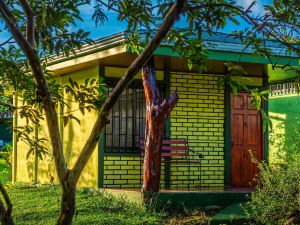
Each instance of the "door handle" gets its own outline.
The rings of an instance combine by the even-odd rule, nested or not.
[[[233,138],[231,138],[230,143],[231,149],[233,146]]]

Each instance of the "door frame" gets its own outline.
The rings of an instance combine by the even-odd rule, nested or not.
[[[225,85],[225,111],[224,132],[224,183],[224,187],[231,187],[231,113],[230,96],[231,90],[229,86],[230,85]],[[263,161],[267,163],[268,163],[269,147],[269,142],[268,138],[269,136],[268,127],[264,132],[262,129],[262,141]],[[268,94],[266,97],[266,101],[263,101],[263,107],[264,111],[268,114]],[[256,88],[262,89],[262,88],[267,86],[268,82],[266,77],[266,80],[264,75],[263,82],[263,87],[258,87]]]

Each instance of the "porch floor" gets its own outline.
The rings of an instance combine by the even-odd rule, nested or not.
[[[155,195],[155,207],[157,210],[169,208],[174,210],[182,208],[188,208],[192,209],[199,208],[204,208],[208,206],[218,206],[222,208],[226,207],[232,204],[236,204],[243,203],[247,201],[249,196],[254,190],[253,188],[223,188],[223,190],[214,188],[204,188],[200,190],[189,190],[185,189],[169,190],[162,190]],[[142,195],[139,189],[118,189],[111,188],[107,189],[101,189],[115,196],[123,196],[136,203],[142,204]]]

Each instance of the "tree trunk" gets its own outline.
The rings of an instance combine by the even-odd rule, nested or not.
[[[75,186],[71,186],[73,187],[63,188],[62,187],[62,191],[61,204],[60,213],[59,217],[57,221],[57,225],[71,225],[75,212],[75,196],[76,190]]]
[[[14,223],[10,213],[7,213],[7,211],[3,205],[2,200],[0,203],[0,220],[2,225],[14,225]]]
[[[164,132],[165,122],[178,100],[178,95],[175,89],[171,97],[167,100],[162,100],[159,93],[158,85],[157,85],[154,61],[153,56],[142,70],[142,77],[144,89],[146,100],[146,124],[145,128],[144,153],[143,184],[142,191],[143,193],[150,192],[158,192],[160,188],[161,159],[161,155],[162,143]]]
[[[4,203],[0,198],[0,221],[2,225],[14,225],[14,223],[12,217],[12,204],[9,197],[7,192],[1,182],[0,184],[0,191],[6,204],[6,208],[4,204]]]

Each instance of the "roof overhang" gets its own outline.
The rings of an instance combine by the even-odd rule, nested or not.
[[[125,62],[129,54],[133,54],[128,47],[123,44],[127,36],[123,33],[119,33],[108,37],[100,39],[89,45],[85,45],[82,49],[76,51],[76,54],[69,57],[59,56],[61,57],[52,57],[50,62],[48,64],[48,69],[55,75],[59,75],[64,74],[81,69],[101,64],[105,65],[106,59],[110,58],[110,60],[122,60],[122,56]],[[292,53],[287,52],[287,50],[280,47],[274,42],[268,41],[269,45],[268,48],[272,55],[272,56],[268,58],[256,53],[254,47],[247,47],[243,44],[227,35],[219,33],[214,37],[207,38],[204,42],[207,47],[207,53],[208,51],[207,59],[209,60],[238,62],[260,64],[269,64],[274,63],[282,65],[288,64],[292,66],[299,66],[299,57]],[[169,45],[163,44],[153,53],[158,56],[169,57],[181,57],[180,53],[172,50]],[[276,81],[276,76],[274,78]]]

